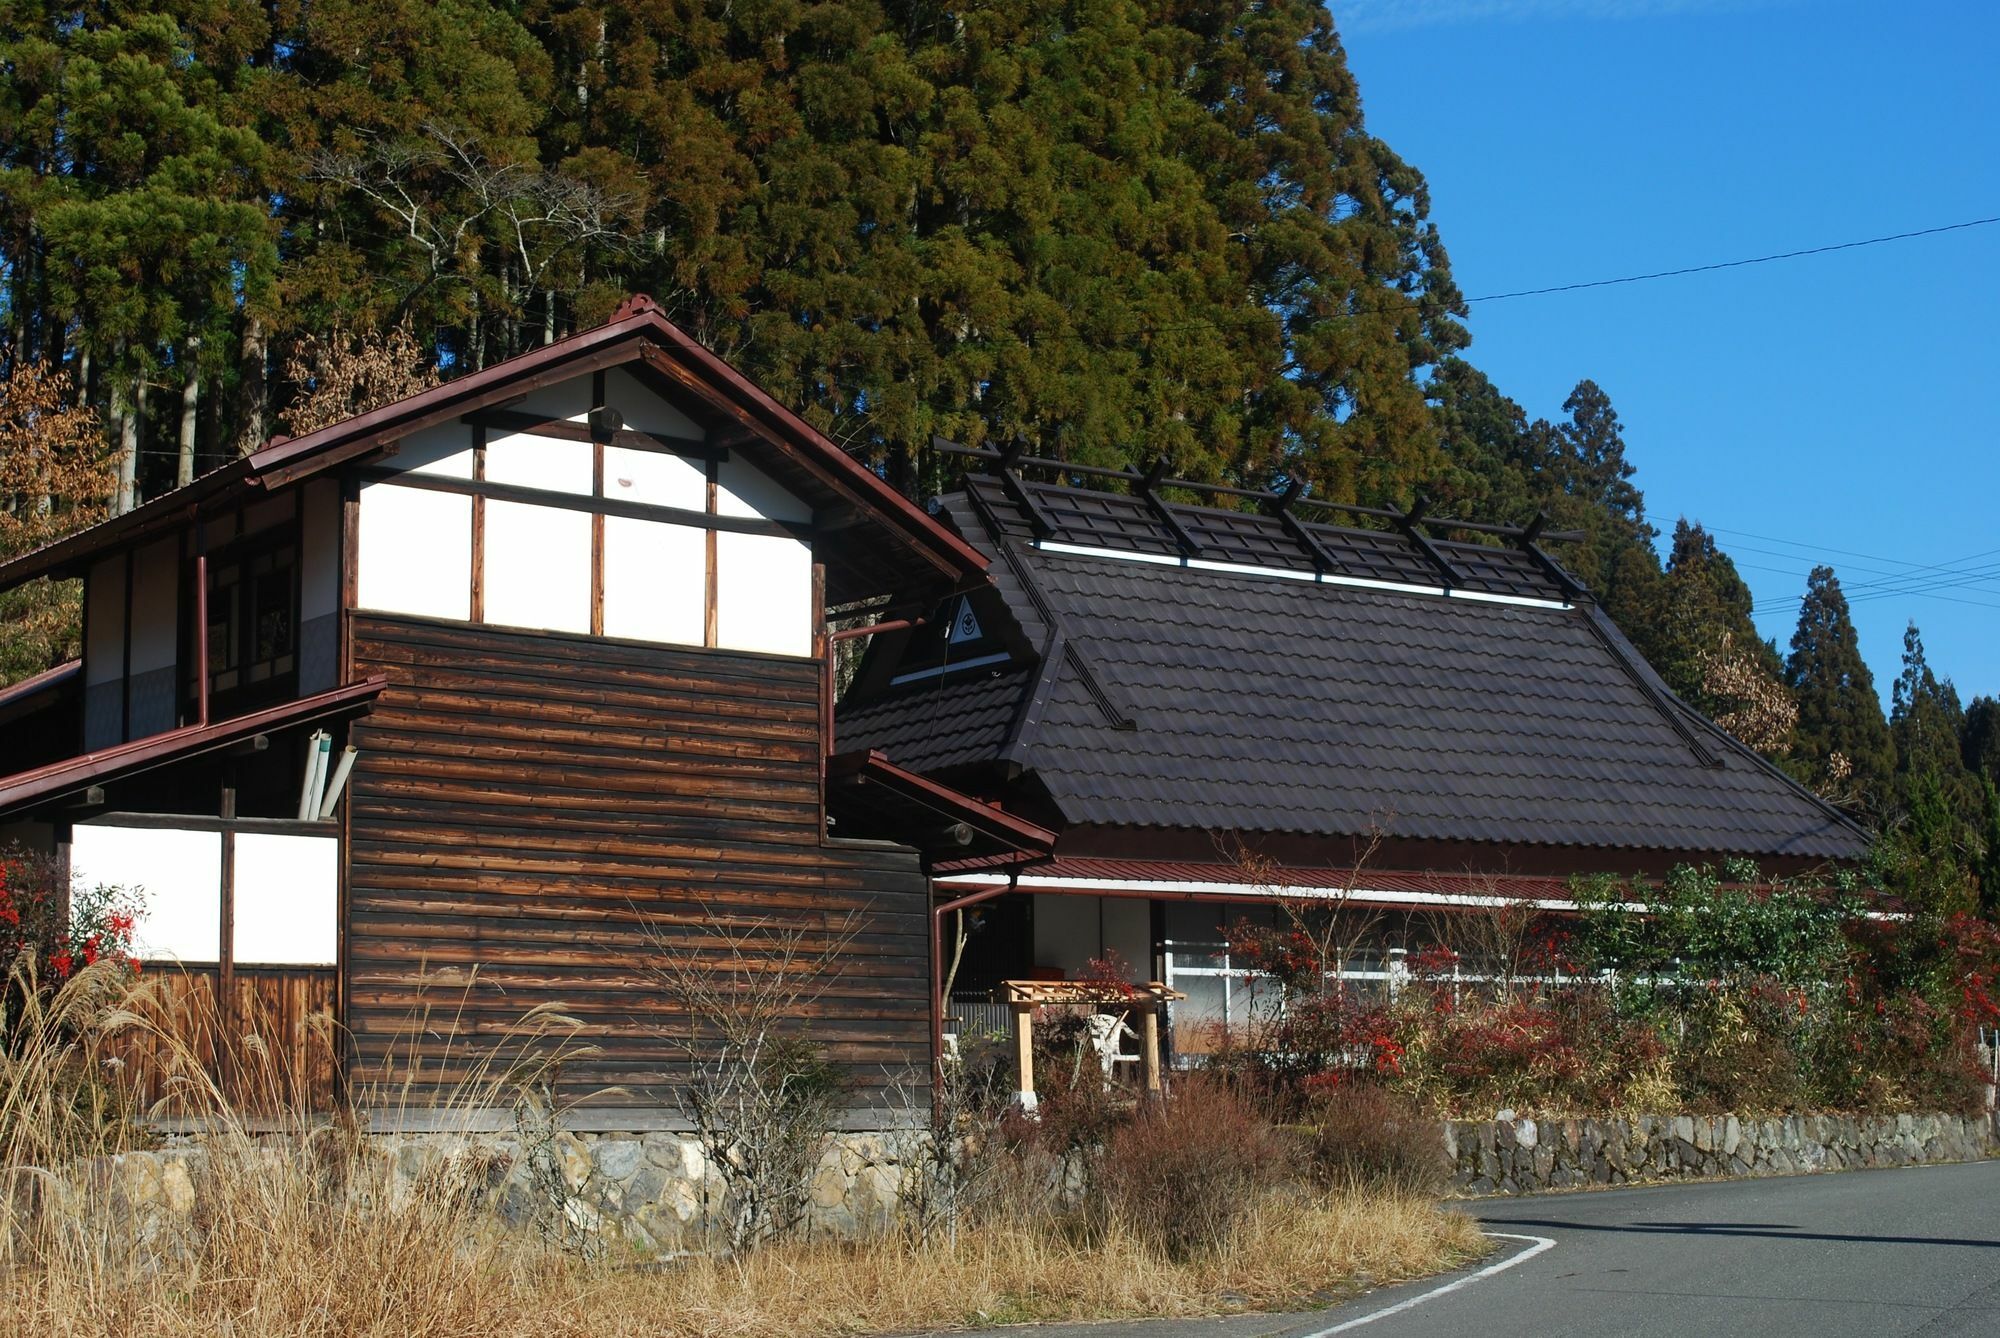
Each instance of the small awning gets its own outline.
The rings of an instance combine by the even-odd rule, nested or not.
[[[233,745],[246,739],[365,708],[387,685],[386,678],[375,678],[205,726],[187,726],[0,778],[0,818],[46,801]]]
[[[949,861],[954,868],[1014,866],[1047,859],[1052,854],[1056,834],[967,794],[895,765],[882,753],[872,750],[835,755],[828,762],[828,805],[839,822],[841,834],[894,840],[920,849],[931,862]]]

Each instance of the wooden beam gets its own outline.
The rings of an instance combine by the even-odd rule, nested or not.
[[[1388,508],[1396,525],[1404,536],[1438,572],[1447,588],[1460,588],[1467,584],[1463,576],[1420,528],[1428,505],[1428,500],[1420,495],[1407,513],[1392,507]]]
[[[562,440],[584,442],[599,441],[603,444],[703,460],[726,458],[728,448],[705,441],[697,441],[631,429],[619,429],[600,436],[587,424],[505,409],[482,409],[463,415],[463,421],[476,427],[512,433],[525,433]]]
[[[1169,462],[1161,455],[1144,474],[1133,473],[1134,488],[1154,517],[1161,522],[1185,557],[1200,557],[1205,550],[1203,546],[1172,511],[1170,507],[1156,492],[1167,473]]]

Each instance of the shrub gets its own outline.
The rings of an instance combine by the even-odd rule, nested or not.
[[[1109,1138],[1101,1177],[1105,1205],[1121,1226],[1178,1260],[1225,1248],[1263,1190],[1280,1177],[1285,1161],[1281,1140],[1245,1097],[1228,1086],[1199,1074],[1181,1078],[1169,1100],[1146,1103]]]
[[[1305,1161],[1316,1184],[1336,1189],[1352,1187],[1418,1195],[1440,1194],[1446,1186],[1448,1170],[1439,1125],[1413,1102],[1384,1089],[1379,1083],[1363,1080],[1343,1083],[1321,1093],[1310,1109]]]

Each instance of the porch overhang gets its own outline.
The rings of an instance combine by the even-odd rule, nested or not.
[[[365,710],[387,685],[386,678],[378,677],[208,725],[187,726],[0,778],[0,819],[59,798],[234,745],[249,738]]]
[[[987,869],[1022,866],[1048,859],[1055,845],[1055,833],[962,792],[898,766],[879,751],[836,754],[827,764],[829,806],[842,820],[869,835],[893,839],[921,850],[934,869],[947,862],[954,869]]]

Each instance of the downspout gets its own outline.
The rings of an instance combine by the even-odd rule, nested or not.
[[[822,737],[825,742],[821,759],[821,782],[825,784],[827,760],[836,752],[834,728],[835,667],[837,660],[834,647],[837,642],[882,633],[914,629],[927,625],[929,620],[925,616],[883,621],[865,626],[830,632],[826,635],[827,649],[822,671]]]
[[[981,890],[931,908],[930,932],[931,996],[931,1040],[934,1066],[943,1060],[943,1026],[945,1006],[942,973],[942,924],[944,915],[990,900],[1017,890],[1019,872],[1012,869],[1006,885]]]

